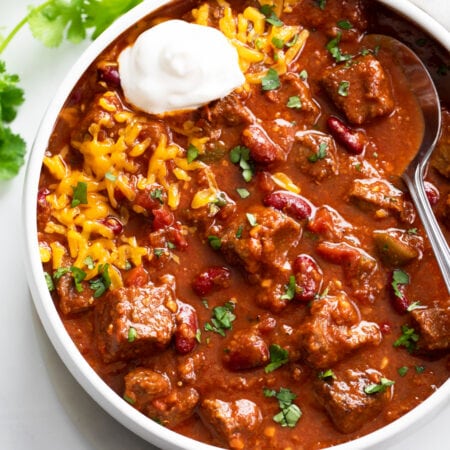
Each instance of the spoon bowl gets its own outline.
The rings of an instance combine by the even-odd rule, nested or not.
[[[450,249],[432,210],[425,191],[424,179],[426,175],[429,159],[437,142],[441,125],[441,114],[439,97],[433,81],[427,69],[418,56],[409,48],[396,39],[385,35],[373,34],[366,36],[364,42],[374,48],[379,46],[391,53],[402,69],[411,89],[414,94],[423,113],[424,127],[424,132],[421,144],[415,156],[409,163],[401,176],[407,186],[414,204],[424,227],[438,263],[448,291],[450,294]]]

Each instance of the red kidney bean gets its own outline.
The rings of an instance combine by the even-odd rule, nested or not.
[[[270,206],[276,209],[284,212],[299,220],[307,219],[311,217],[313,208],[310,202],[300,195],[287,191],[283,191],[276,191],[269,194],[264,197],[263,202],[265,206]]]
[[[327,121],[327,125],[333,137],[351,153],[358,155],[362,153],[364,149],[366,142],[366,136],[360,131],[350,128],[339,119],[335,117],[330,116]]]
[[[426,181],[424,183],[426,196],[431,206],[435,206],[438,202],[440,198],[440,193],[436,186],[430,182]]]
[[[215,289],[219,288],[219,289],[228,287],[231,277],[231,273],[229,269],[224,267],[214,266],[209,268],[197,275],[194,279],[192,283],[192,287],[195,293],[200,296],[204,296],[208,295]]]
[[[123,226],[119,219],[113,216],[107,216],[106,218],[101,221],[101,223],[110,229],[113,233],[116,236],[122,233],[123,229]]]
[[[120,87],[120,76],[117,65],[103,65],[97,69],[97,72],[99,80],[103,81],[113,87]]]
[[[146,286],[149,281],[149,275],[147,271],[142,266],[138,266],[131,269],[125,273],[124,277],[125,285],[129,287],[131,286],[142,287]]]
[[[175,339],[175,349],[180,354],[186,354],[192,351],[196,345],[196,335],[199,328],[197,314],[195,308],[188,304],[178,301],[178,310],[176,316],[176,330],[174,335]]]
[[[271,140],[264,129],[257,125],[250,125],[244,129],[241,136],[244,145],[249,148],[251,157],[254,161],[266,164],[284,160],[285,155],[281,148]]]
[[[152,229],[155,231],[165,228],[169,227],[174,224],[175,219],[173,213],[167,209],[163,208],[159,208],[152,211],[154,218],[153,217]]]
[[[404,314],[407,312],[410,302],[406,294],[406,284],[396,283],[397,289],[397,294],[393,287],[394,277],[394,271],[391,276],[390,282],[389,286],[390,290],[391,303],[396,312],[400,314]]]
[[[315,260],[310,256],[306,254],[301,254],[293,261],[293,270],[296,281],[296,290],[295,299],[302,301],[308,301],[313,299],[318,293],[319,295],[322,286],[323,278],[323,272]]]

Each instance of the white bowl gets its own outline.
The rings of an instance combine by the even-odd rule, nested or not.
[[[25,260],[27,277],[37,311],[47,333],[58,354],[74,377],[96,402],[106,411],[126,427],[144,439],[163,449],[172,450],[213,450],[218,448],[188,438],[159,425],[139,412],[116,394],[94,371],[82,356],[66,331],[55,307],[44,279],[38,244],[36,220],[36,201],[40,174],[44,153],[58,115],[72,89],[85,71],[94,60],[112,41],[133,24],[159,7],[170,2],[167,0],[154,0],[150,2],[144,2],[119,19],[95,41],[88,48],[74,65],[59,88],[43,119],[36,137],[28,164],[25,182],[23,208],[25,244]],[[404,434],[420,423],[430,420],[450,399],[450,379],[432,395],[411,411],[392,423],[374,432],[356,440],[332,448],[336,450],[366,450],[380,448],[380,444],[385,444],[399,441]],[[450,36],[447,30],[420,9],[406,0],[377,0],[426,30],[450,52]]]

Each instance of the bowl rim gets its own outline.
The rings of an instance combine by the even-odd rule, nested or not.
[[[127,428],[145,440],[161,448],[173,450],[217,450],[218,448],[187,437],[163,427],[145,416],[126,402],[109,387],[90,366],[81,354],[67,332],[55,307],[44,278],[38,243],[36,201],[42,160],[57,117],[69,94],[84,72],[99,54],[118,36],[139,20],[172,0],[153,0],[152,2],[144,1],[117,20],[106,30],[85,50],[72,67],[57,90],[44,115],[35,138],[27,165],[23,190],[22,215],[22,225],[25,237],[24,250],[24,260],[28,283],[35,307],[46,332],[59,356],[76,380],[93,399],[109,414]],[[429,420],[443,408],[450,400],[450,378],[424,401],[400,418],[378,430],[352,441],[334,446],[335,450],[360,450],[374,448],[381,443],[387,443],[406,433],[411,426]],[[441,24],[408,0],[377,0],[425,30],[450,52],[450,34]]]

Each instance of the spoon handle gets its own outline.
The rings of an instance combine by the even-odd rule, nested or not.
[[[424,227],[433,250],[446,285],[447,289],[450,295],[450,249],[437,221],[427,198],[423,178],[425,170],[425,165],[419,165],[413,174],[414,180],[407,173],[403,174],[403,178],[407,185],[411,196]]]

